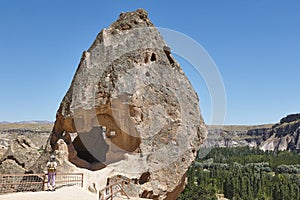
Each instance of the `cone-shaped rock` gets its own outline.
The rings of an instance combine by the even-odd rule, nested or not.
[[[101,31],[89,49],[83,53],[81,60],[71,85],[62,101],[56,116],[56,121],[50,139],[50,144],[53,150],[58,148],[57,141],[62,138],[67,146],[68,160],[78,169],[85,168],[86,173],[93,173],[87,181],[87,186],[93,185],[96,190],[103,188],[108,181],[118,177],[133,179],[129,194],[148,198],[161,199],[175,199],[185,186],[185,175],[188,168],[194,159],[199,148],[206,134],[206,129],[200,113],[198,97],[178,63],[173,58],[170,49],[149,19],[146,11],[139,9],[137,11],[120,14],[119,19],[107,28]],[[103,177],[104,170],[109,171],[105,178],[97,179],[99,173]],[[99,184],[98,180],[104,182]]]

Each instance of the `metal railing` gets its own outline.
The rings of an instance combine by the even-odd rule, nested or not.
[[[56,187],[71,186],[76,186],[83,187],[83,173],[58,173],[56,176]],[[45,183],[49,182],[48,181],[47,176],[46,179]]]
[[[115,197],[117,193],[120,193],[124,195],[129,199],[131,199],[130,198],[126,192],[125,193],[124,186],[127,186],[129,184],[128,181],[122,180],[119,181],[115,182],[107,186],[103,189],[99,191],[99,200],[109,200],[107,199],[113,200],[113,197]]]
[[[47,187],[48,177],[47,179],[47,174],[0,174],[0,194],[9,193],[19,192],[32,191],[42,191],[46,189]],[[56,176],[56,186],[57,188],[65,186],[78,186],[83,187],[83,173],[57,173]]]

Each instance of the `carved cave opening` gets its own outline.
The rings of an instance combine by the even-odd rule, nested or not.
[[[102,115],[97,115],[97,119],[99,122],[98,126],[94,126],[89,132],[79,133],[75,138],[72,143],[77,154],[77,157],[74,163],[76,166],[86,168],[90,170],[97,170],[101,169],[105,167],[109,164],[117,162],[125,159],[125,154],[130,153],[136,151],[139,147],[141,141],[139,137],[135,137],[127,133],[119,128],[112,117],[107,114],[100,114]],[[83,166],[77,163],[82,163],[86,163]]]
[[[84,160],[91,164],[99,162],[104,163],[106,160],[106,153],[108,152],[109,146],[105,141],[102,132],[101,127],[95,127],[88,133],[84,133],[80,134],[74,139],[73,144],[74,147],[77,152],[77,155],[79,158]]]

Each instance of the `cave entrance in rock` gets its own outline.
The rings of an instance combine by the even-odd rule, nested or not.
[[[78,136],[74,139],[73,144],[74,147],[77,152],[77,156],[81,159],[86,161],[91,164],[100,163],[105,163],[106,159],[106,154],[109,150],[109,146],[105,141],[101,127],[93,127],[91,131],[86,133],[79,133]]]
[[[126,129],[129,133],[122,131],[120,127],[116,123],[113,117],[107,114],[100,114],[94,119],[94,122],[96,118],[98,122],[91,124],[98,124],[89,131],[87,132],[78,133],[78,136],[74,139],[72,143],[77,154],[77,155],[73,160],[75,165],[92,170],[99,170],[112,163],[115,163],[125,159],[125,154],[139,151],[139,146],[141,142],[140,138],[133,135],[137,135],[127,130],[134,130],[132,129]],[[128,122],[127,124],[132,124]]]

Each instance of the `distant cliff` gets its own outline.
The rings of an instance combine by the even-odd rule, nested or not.
[[[300,153],[300,137],[299,139],[300,131],[300,114],[291,114],[293,115],[289,115],[286,117],[281,119],[279,123],[275,124],[272,128],[268,129],[264,132],[263,138],[263,142],[260,146],[261,149],[266,150],[276,150],[274,151],[282,150],[286,150],[295,151],[299,153]]]
[[[278,151],[287,150],[294,151],[300,153],[300,114],[293,114],[285,117],[281,119],[279,123],[273,125],[271,124],[255,126],[209,126],[208,129],[209,132],[207,140],[205,142],[205,146],[216,147],[224,147],[247,146],[258,147],[263,150],[267,150]]]

